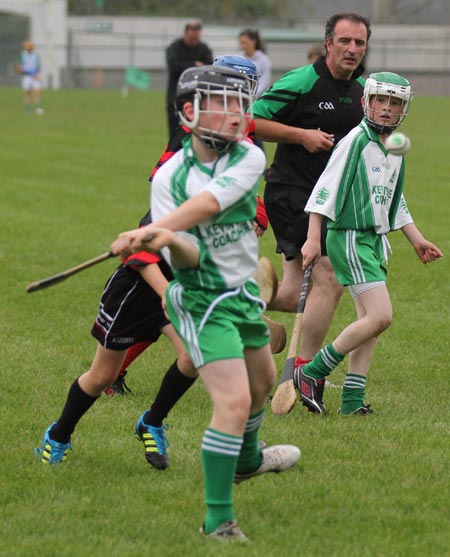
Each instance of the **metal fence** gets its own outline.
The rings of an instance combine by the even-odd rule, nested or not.
[[[120,88],[123,84],[126,67],[134,66],[149,73],[153,89],[163,89],[166,83],[165,48],[173,38],[164,33],[141,33],[95,32],[87,30],[70,30],[66,45],[52,45],[53,54],[67,61],[61,69],[61,87],[73,87]],[[450,96],[450,29],[436,37],[418,37],[416,32],[409,36],[377,38],[376,34],[372,37],[365,65],[367,72],[382,70],[395,71],[410,78],[417,95]],[[282,38],[266,40],[267,52],[272,61],[272,76],[274,81],[288,70],[306,63],[308,48],[321,37],[305,34],[298,40]],[[19,85],[19,76],[13,74],[12,63],[20,46],[20,39],[16,45],[10,42],[2,44],[0,37],[0,85]],[[204,39],[211,47],[215,55],[237,51],[236,35],[228,33],[204,35]],[[36,49],[43,52],[43,65],[45,66],[45,45],[37,44]],[[43,85],[51,86],[50,82]]]

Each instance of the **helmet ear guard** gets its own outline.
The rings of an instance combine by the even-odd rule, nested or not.
[[[251,115],[252,91],[252,84],[247,76],[232,69],[220,66],[203,66],[186,69],[180,77],[177,86],[176,105],[181,123],[191,129],[206,147],[220,151],[228,151],[234,143],[244,138],[248,128],[248,120],[247,109]],[[222,96],[223,100],[223,110],[219,110],[224,122],[227,116],[240,116],[241,121],[232,137],[220,129],[212,129],[208,118],[213,115],[210,105],[211,97]],[[193,120],[187,118],[183,111],[183,107],[186,102],[193,102]],[[239,111],[233,110],[232,112],[228,110],[228,98],[237,98],[239,105]],[[201,127],[199,118],[204,114]]]
[[[200,115],[200,111],[201,95],[197,93],[195,93],[192,99],[194,116],[193,120],[188,120],[185,116],[183,112],[183,107],[181,107],[181,110],[178,110],[178,114],[181,124],[187,127],[192,130],[194,128],[198,125]]]
[[[369,127],[378,133],[390,133],[398,127],[408,114],[409,108],[413,95],[409,81],[401,76],[392,72],[380,72],[370,74],[365,83],[364,92],[364,104],[363,108],[364,116]],[[374,96],[387,96],[391,98],[399,98],[402,102],[402,108],[396,125],[386,125],[376,122],[372,119],[370,114],[371,110],[369,104],[370,98]]]

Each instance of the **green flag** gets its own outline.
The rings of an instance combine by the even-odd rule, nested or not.
[[[126,68],[125,79],[125,85],[139,89],[146,90],[150,89],[150,75],[146,72],[139,69],[133,66],[129,66]]]

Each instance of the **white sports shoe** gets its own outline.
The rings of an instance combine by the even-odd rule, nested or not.
[[[43,115],[45,112],[43,108],[39,107],[38,106],[35,110],[35,114],[39,115]]]
[[[291,445],[276,445],[266,447],[261,450],[262,459],[262,463],[255,471],[245,474],[235,474],[234,483],[238,484],[246,480],[258,475],[269,472],[273,472],[277,473],[282,472],[294,466],[300,458],[301,452],[298,447]]]
[[[242,542],[248,542],[248,539],[238,526],[237,522],[234,520],[229,520],[221,525],[215,530],[209,534],[206,534],[210,538],[228,541],[229,540],[234,540]],[[200,533],[205,534],[204,530],[204,525],[200,529]]]

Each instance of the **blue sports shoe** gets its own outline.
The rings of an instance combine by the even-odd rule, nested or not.
[[[136,435],[140,441],[144,442],[146,461],[152,466],[157,469],[162,470],[166,469],[169,465],[169,461],[166,449],[168,448],[169,444],[164,432],[168,429],[168,425],[157,427],[145,424],[144,419],[147,413],[148,412],[144,412],[140,417],[136,424],[135,429]]]
[[[35,448],[34,450],[37,458],[41,463],[55,465],[64,462],[68,456],[68,452],[73,449],[70,443],[62,443],[52,440],[49,433],[56,423],[54,421],[47,429],[44,434],[41,448]]]

